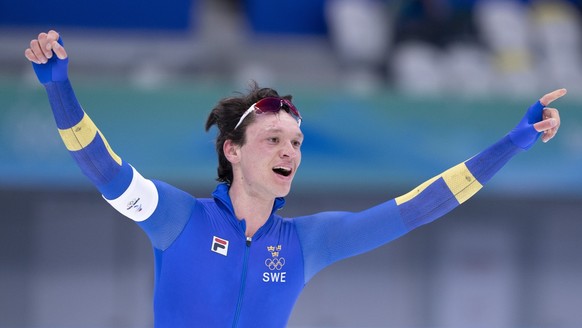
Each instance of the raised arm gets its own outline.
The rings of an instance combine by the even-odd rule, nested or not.
[[[78,102],[68,77],[68,56],[58,33],[54,31],[46,33],[40,33],[37,38],[30,42],[30,47],[25,50],[25,56],[32,64],[38,78],[46,90],[59,133],[66,147],[79,166],[81,170],[107,199],[115,199],[128,187],[133,175],[133,169],[119,157],[112,149],[105,138]]]
[[[426,181],[408,193],[379,205],[358,213],[344,212],[328,212],[297,218],[295,222],[303,250],[305,266],[305,283],[326,266],[339,260],[371,250],[399,237],[417,227],[429,223],[451,211],[474,195],[515,155],[532,147],[540,136],[545,143],[555,136],[560,125],[560,118],[557,109],[545,107],[566,93],[566,89],[560,89],[546,95],[528,109],[525,116],[514,129],[503,138],[485,150],[465,161]]]
[[[40,33],[37,38],[31,41],[29,48],[25,50],[25,57],[31,62],[38,78],[45,88],[60,135],[66,147],[82,171],[93,183],[111,205],[122,214],[137,222],[145,231],[156,248],[163,249],[169,246],[185,225],[189,217],[194,198],[187,194],[162,182],[145,179],[137,171],[114,152],[101,132],[86,113],[78,102],[68,77],[68,56],[58,32],[50,31],[46,33]],[[169,218],[163,213],[173,213]]]

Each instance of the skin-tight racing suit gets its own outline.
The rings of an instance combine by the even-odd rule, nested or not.
[[[53,56],[46,65],[32,64],[40,81],[45,87],[58,129],[66,147],[83,172],[113,207],[136,222],[149,235],[155,254],[155,280],[154,309],[155,327],[284,327],[301,290],[314,275],[332,263],[373,249],[387,243],[419,226],[437,219],[474,195],[501,168],[516,154],[531,147],[539,136],[531,124],[541,120],[543,107],[539,102],[530,107],[523,120],[507,135],[487,149],[425,182],[406,194],[360,212],[327,212],[292,218],[283,218],[276,213],[285,200],[277,197],[270,218],[251,238],[245,238],[245,220],[236,219],[226,184],[219,184],[210,198],[198,198],[163,182],[144,178],[130,165],[115,154],[104,137],[78,103],[67,74],[68,59],[62,60]]]

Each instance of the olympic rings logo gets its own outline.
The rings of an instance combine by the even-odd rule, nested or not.
[[[282,258],[268,258],[265,260],[265,264],[271,271],[276,270],[281,270],[282,268],[285,264],[285,258],[281,257]]]

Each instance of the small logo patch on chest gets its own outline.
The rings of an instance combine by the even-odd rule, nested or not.
[[[213,236],[211,251],[220,254],[224,256],[227,256],[228,250],[229,241],[218,237],[217,236]]]

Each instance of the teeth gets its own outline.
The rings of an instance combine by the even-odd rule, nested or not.
[[[277,173],[285,176],[289,176],[290,175],[292,170],[290,168],[279,166],[275,166],[277,167],[273,167],[273,171]]]

